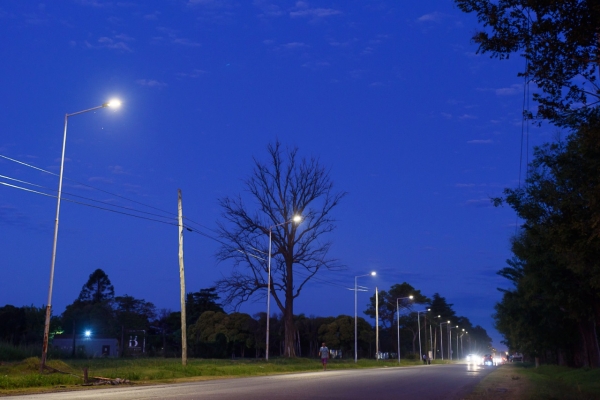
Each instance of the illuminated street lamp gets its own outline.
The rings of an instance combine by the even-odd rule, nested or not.
[[[400,365],[400,339],[399,320],[399,300],[408,299],[412,300],[413,298],[413,296],[411,295],[407,297],[405,297],[397,298],[397,335],[398,355],[398,362]]]
[[[269,325],[270,321],[270,308],[271,286],[271,269],[272,247],[272,230],[277,227],[285,225],[292,222],[297,224],[301,222],[302,218],[300,215],[296,215],[289,220],[279,224],[274,225],[269,228],[269,240],[268,263],[268,282],[267,286],[268,290],[267,301],[267,315],[266,338],[266,346],[265,359],[268,360],[269,358],[269,335],[270,329]]]
[[[65,114],[64,123],[64,130],[60,170],[55,223],[50,273],[48,299],[46,309],[43,346],[40,369],[40,373],[44,371],[47,355],[51,310],[53,284],[55,264],[57,243],[59,222],[60,207],[62,191],[62,185],[64,166],[66,144],[68,117],[107,107],[113,108],[117,108],[121,106],[121,100],[114,99],[99,106],[69,114],[70,113]]]
[[[367,276],[375,276],[376,272],[374,270],[373,272],[363,275],[355,276],[355,285],[354,289],[355,297],[354,329],[354,353],[355,364],[357,361],[357,293],[358,289],[357,284],[357,278]]]

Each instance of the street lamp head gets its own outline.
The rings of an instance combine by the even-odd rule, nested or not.
[[[103,104],[103,107],[118,108],[121,106],[121,101],[118,99],[111,99],[111,100]]]
[[[90,330],[86,330],[85,332],[85,336],[88,337],[92,336],[91,335],[91,331]]]
[[[376,272],[375,271],[371,272],[370,276],[371,275],[372,276],[376,276]]]
[[[302,220],[302,216],[300,215],[294,215],[294,217],[292,219],[293,222],[297,224],[301,222]]]
[[[415,296],[412,295],[408,296],[408,298],[412,300],[414,297]]]

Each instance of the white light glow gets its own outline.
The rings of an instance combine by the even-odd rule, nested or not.
[[[119,108],[121,105],[122,104],[120,100],[118,99],[112,99],[107,103],[106,103],[108,107],[115,108]]]

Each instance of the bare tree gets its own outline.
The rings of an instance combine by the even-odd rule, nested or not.
[[[265,164],[255,158],[253,172],[244,182],[253,204],[252,208],[247,206],[240,195],[234,198],[225,197],[219,201],[223,211],[222,216],[224,220],[219,223],[220,236],[224,244],[216,255],[220,261],[232,261],[234,267],[231,275],[217,281],[217,289],[225,295],[225,302],[237,308],[245,301],[264,299],[267,293],[269,231],[272,239],[271,290],[275,303],[283,315],[285,330],[285,355],[295,357],[293,305],[305,285],[321,268],[336,269],[342,267],[336,259],[326,258],[332,243],[322,239],[336,227],[330,214],[332,210],[347,193],[335,192],[328,172],[315,157],[299,159],[297,148],[283,150],[280,142],[268,146],[269,161]],[[294,215],[302,215],[302,222],[298,225],[290,222]]]

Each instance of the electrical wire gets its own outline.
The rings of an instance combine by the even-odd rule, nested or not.
[[[67,177],[63,177],[63,179],[68,181],[73,182],[91,189],[99,191],[122,199],[156,210],[168,214],[172,216],[176,216],[176,214],[170,211],[163,210],[159,208],[137,201],[118,194],[107,191]],[[60,175],[43,169],[16,159],[11,158],[4,155],[0,154],[0,158],[4,158],[5,159],[28,167],[57,177]]]
[[[93,202],[100,203],[112,207],[119,208],[140,213],[157,217],[162,218],[174,218],[172,217],[166,217],[162,215],[139,210],[129,207],[122,206],[103,201],[90,198],[63,191],[62,190],[62,194],[79,198],[85,200]],[[57,192],[57,190],[48,187],[17,179],[2,175],[0,175],[0,178],[11,180],[21,183],[40,188],[53,192]],[[50,197],[57,198],[57,195],[52,195],[36,191],[35,194],[42,194],[46,195]],[[18,186],[10,185],[12,187],[22,189],[26,189]],[[62,197],[63,200],[69,201],[67,197]],[[83,204],[82,202],[77,204]]]
[[[62,200],[76,204],[98,209],[149,221],[162,223],[173,226],[179,226],[178,222],[170,222],[142,216],[95,205],[74,200],[63,196]],[[173,218],[128,207],[113,204],[103,201],[89,198],[62,191],[62,193],[67,195],[117,208],[125,209],[131,211],[161,218]],[[174,216],[175,214],[114,193],[106,191],[72,179],[64,177],[64,179],[78,184],[147,207]],[[0,154],[0,158],[2,158],[54,176],[60,176],[57,174],[24,162]],[[203,236],[219,243],[225,246],[229,246],[229,244],[195,228],[186,225],[182,226],[188,231]],[[32,193],[42,195],[53,198],[57,198],[57,195],[50,194],[3,182],[0,182],[0,185],[6,186]],[[57,192],[57,190],[33,183],[2,175],[0,175],[0,178],[6,179],[47,190]],[[311,279],[322,283],[347,289],[349,288],[345,285],[314,276]],[[189,218],[182,217],[191,223],[214,233],[219,233],[216,230],[196,222]],[[296,270],[293,273],[306,277],[310,275]],[[261,258],[248,253],[249,256],[264,260]]]

